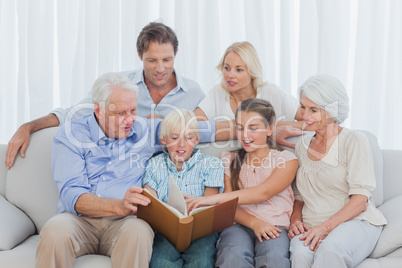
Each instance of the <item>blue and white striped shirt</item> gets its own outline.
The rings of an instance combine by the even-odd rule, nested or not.
[[[219,192],[223,192],[224,186],[224,178],[223,163],[219,158],[207,155],[201,153],[199,149],[194,149],[192,157],[182,165],[182,171],[177,171],[177,167],[175,165],[169,158],[168,153],[163,153],[150,159],[143,176],[143,185],[147,185],[156,191],[160,200],[164,202],[168,202],[169,177],[172,176],[175,180],[182,193],[188,194],[192,196],[203,196],[204,194],[205,187],[220,187]]]

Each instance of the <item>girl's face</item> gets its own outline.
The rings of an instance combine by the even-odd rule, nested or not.
[[[246,66],[243,62],[241,58],[237,53],[233,52],[229,52],[226,56],[224,61],[223,72],[223,76],[226,83],[227,88],[230,94],[231,93],[245,90],[246,91],[253,91],[252,84],[252,77],[249,73]]]
[[[335,122],[330,116],[328,112],[323,109],[319,108],[315,103],[308,98],[302,92],[300,100],[300,109],[302,117],[305,122],[303,126],[303,130],[310,131],[318,131],[324,129],[329,124]]]
[[[259,150],[268,148],[267,141],[267,137],[272,135],[274,127],[273,125],[267,126],[268,124],[261,115],[255,112],[239,112],[236,119],[237,131],[237,136],[242,146],[246,151],[248,153],[256,152]]]

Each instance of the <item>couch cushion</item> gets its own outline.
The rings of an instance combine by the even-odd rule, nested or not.
[[[1,214],[0,227],[0,250],[10,250],[23,241],[29,236],[35,233],[35,227],[30,218],[19,209],[10,203],[0,194],[0,210]]]
[[[386,218],[388,223],[384,228],[376,245],[370,257],[375,258],[383,257],[397,249],[402,246],[402,230],[401,226],[402,220],[402,213],[397,212],[402,206],[402,196],[398,196],[386,202],[378,208],[383,214]]]
[[[27,214],[31,218],[39,232],[49,218],[56,214],[58,195],[58,191],[55,183],[53,179],[53,174],[51,168],[51,149],[53,137],[58,128],[48,128],[32,134],[30,143],[25,154],[25,158],[17,157],[14,166],[8,172],[6,186],[6,196],[9,201],[14,204]]]

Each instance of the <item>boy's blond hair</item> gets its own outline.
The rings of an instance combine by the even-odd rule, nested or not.
[[[164,119],[161,125],[161,129],[159,138],[164,139],[172,132],[178,130],[181,132],[185,132],[186,129],[193,130],[195,135],[200,139],[200,135],[197,120],[195,114],[191,111],[184,109],[177,109],[170,112]]]

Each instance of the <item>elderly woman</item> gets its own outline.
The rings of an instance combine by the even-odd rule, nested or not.
[[[370,192],[375,188],[375,178],[373,169],[372,156],[366,136],[362,133],[339,126],[346,119],[349,110],[347,94],[342,84],[336,79],[329,76],[319,75],[309,79],[299,88],[300,106],[306,131],[314,131],[315,135],[306,137],[297,143],[295,152],[300,164],[294,186],[295,198],[294,208],[291,218],[291,223],[288,235],[291,240],[290,248],[292,267],[354,267],[366,258],[371,252],[375,246],[386,220],[380,211],[376,209]]]

